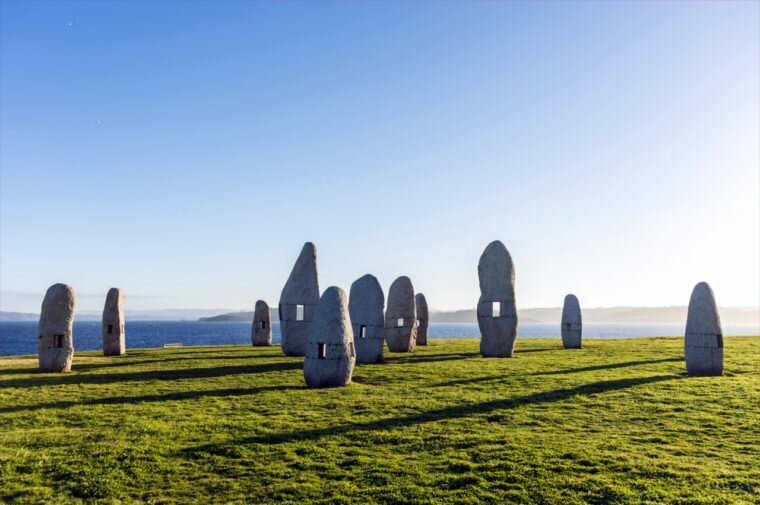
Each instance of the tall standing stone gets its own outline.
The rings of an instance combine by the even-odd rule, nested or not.
[[[415,297],[414,289],[410,279],[406,275],[396,279],[392,284],[389,290],[388,301],[385,317],[385,331],[388,348],[392,352],[413,352],[416,348],[417,320]]]
[[[70,372],[74,352],[73,339],[73,325],[76,303],[76,296],[73,288],[64,284],[55,284],[48,289],[42,304],[39,326],[38,352],[39,356],[39,367],[41,372]]]
[[[417,316],[417,322],[418,324],[416,340],[416,344],[422,346],[428,346],[428,326],[429,320],[428,307],[425,295],[421,293],[417,293],[415,297]]]
[[[355,362],[354,340],[345,292],[341,289],[333,286],[328,288],[319,300],[310,329],[304,362],[304,377],[308,387],[313,388],[342,387],[350,383]]]
[[[367,274],[352,283],[349,296],[349,310],[356,353],[356,364],[382,363],[383,355],[385,341],[384,318],[384,308],[385,300],[383,291],[377,279],[373,275]]]
[[[125,354],[125,336],[124,295],[122,290],[118,288],[111,288],[107,295],[102,318],[102,328],[103,350],[105,356],[119,356]]]
[[[579,349],[582,345],[582,319],[580,306],[577,297],[572,294],[567,294],[564,300],[561,323],[561,334],[563,345],[565,349]]]
[[[480,350],[483,357],[509,357],[513,355],[518,323],[515,299],[514,284],[515,275],[512,259],[502,242],[497,240],[492,242],[487,246],[479,260],[478,271],[481,295],[477,307],[477,315],[481,336]]]
[[[262,300],[257,300],[255,304],[254,318],[253,319],[251,334],[252,346],[270,346],[272,343],[272,334],[270,309],[267,303]]]
[[[723,337],[720,319],[712,289],[706,282],[700,282],[694,287],[689,303],[685,335],[685,357],[688,376],[717,376],[723,374]]]
[[[282,291],[279,303],[279,312],[282,348],[283,352],[289,356],[304,356],[308,340],[309,330],[320,296],[319,292],[316,256],[316,249],[313,243],[307,242],[303,247],[298,257],[291,273]]]

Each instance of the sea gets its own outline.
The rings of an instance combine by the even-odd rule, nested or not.
[[[250,344],[251,322],[150,321],[128,321],[125,326],[127,348],[151,348],[162,347],[166,344],[181,344],[185,346],[237,345]],[[583,339],[604,339],[683,335],[685,327],[681,324],[660,324],[586,323],[583,327]],[[37,322],[0,322],[0,356],[11,356],[37,354]],[[76,350],[97,350],[102,348],[101,323],[94,321],[74,321],[74,344]],[[431,323],[429,327],[429,338],[464,338],[480,336],[478,325],[469,323]],[[518,338],[560,338],[559,324],[537,323],[524,323],[519,325]],[[723,325],[725,336],[760,335],[760,325]],[[278,321],[272,325],[274,343],[280,343],[280,329]]]

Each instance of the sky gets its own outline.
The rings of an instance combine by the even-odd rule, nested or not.
[[[760,2],[202,2],[25,2],[5,0],[0,5],[0,310],[37,312],[48,285],[62,281],[77,289],[80,310],[100,310],[111,286],[125,289],[127,309],[216,308],[251,310],[257,298],[275,304],[304,241],[316,243],[321,290],[335,284],[348,292],[352,281],[368,272],[377,276],[386,291],[396,276],[408,275],[434,311],[473,308],[479,296],[477,262],[487,243],[499,239],[507,246],[515,262],[517,307],[557,307],[571,291],[585,307],[686,305],[696,282],[709,281],[721,306],[757,306],[760,302]]]

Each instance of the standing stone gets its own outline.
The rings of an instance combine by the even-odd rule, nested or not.
[[[117,288],[111,288],[108,292],[103,312],[102,323],[102,328],[103,350],[105,356],[119,356],[125,354],[125,324],[124,309],[123,305],[124,295],[122,290]]]
[[[64,284],[55,284],[48,289],[42,304],[39,326],[38,350],[39,354],[39,367],[41,372],[70,372],[74,352],[73,339],[73,325],[76,302],[76,296],[73,288]]]
[[[479,260],[478,271],[481,294],[477,308],[477,318],[482,337],[480,345],[481,354],[485,357],[509,357],[513,355],[518,323],[514,289],[514,268],[510,254],[499,240],[489,243]]]
[[[563,345],[565,349],[577,349],[581,348],[582,338],[582,317],[579,302],[576,296],[572,294],[567,294],[564,300],[561,323],[561,334]]]
[[[388,303],[385,316],[385,331],[388,348],[392,352],[413,352],[416,348],[417,320],[416,307],[414,289],[410,279],[406,275],[396,279],[392,284],[389,290]]]
[[[254,315],[251,334],[252,346],[270,346],[272,342],[271,316],[268,304],[262,300],[256,300]]]
[[[416,340],[416,345],[424,346],[428,346],[428,320],[429,322],[428,306],[426,300],[425,295],[421,293],[417,293],[415,297],[417,316],[417,320],[418,326]]]
[[[373,275],[367,274],[352,283],[349,296],[349,310],[356,353],[356,364],[382,363],[383,355],[385,339],[384,320],[384,294],[378,280]]]
[[[706,282],[700,282],[694,287],[689,304],[685,335],[685,357],[688,376],[718,376],[723,374],[723,339],[721,323],[712,289]]]
[[[304,356],[308,340],[309,330],[317,304],[320,300],[316,256],[316,249],[313,243],[307,242],[303,247],[298,257],[291,273],[282,291],[279,303],[279,312],[282,348],[283,352],[289,356]]]
[[[350,383],[355,362],[354,340],[345,292],[341,289],[333,286],[328,288],[319,300],[313,320],[310,328],[304,363],[304,377],[308,387],[313,388],[342,387]]]

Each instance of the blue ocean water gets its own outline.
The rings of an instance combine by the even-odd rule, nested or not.
[[[126,348],[140,348],[161,347],[168,343],[180,343],[186,346],[196,345],[244,345],[250,343],[251,323],[243,322],[127,321],[126,326]],[[618,324],[586,323],[583,328],[584,338],[616,338],[683,335],[685,325],[669,324]],[[37,353],[37,322],[0,322],[0,356],[7,356]],[[75,321],[74,326],[75,350],[97,350],[102,348],[101,322]],[[478,325],[467,323],[430,323],[429,338],[455,338],[480,337]],[[559,337],[559,324],[525,323],[519,326],[519,338]],[[724,335],[760,335],[760,327],[751,325],[723,325]],[[273,325],[273,343],[280,343],[280,325],[276,321]]]

